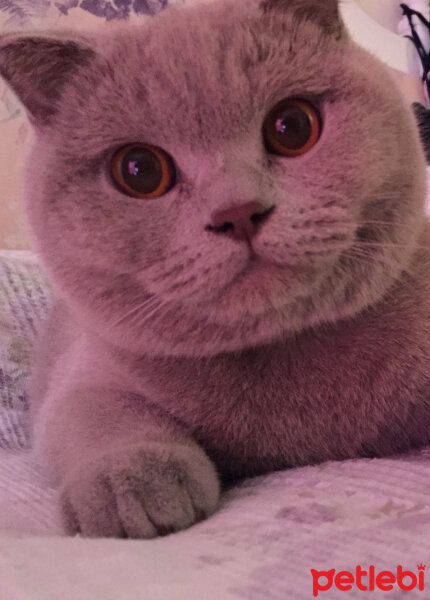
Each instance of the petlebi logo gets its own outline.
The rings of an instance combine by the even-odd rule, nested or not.
[[[388,571],[383,571],[377,572],[374,565],[372,565],[366,569],[359,565],[356,567],[354,572],[346,571],[342,571],[336,572],[335,568],[328,571],[318,571],[311,568],[311,572],[313,579],[313,596],[318,597],[320,593],[326,592],[334,588],[345,592],[350,591],[354,588],[363,591],[373,591],[377,590],[386,591],[391,591],[396,588],[406,592],[414,590],[424,591],[425,583],[424,579],[426,566],[422,564],[418,564],[416,572],[404,570],[403,566],[398,565],[395,573]]]

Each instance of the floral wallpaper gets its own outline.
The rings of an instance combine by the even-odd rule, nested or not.
[[[103,27],[108,27],[111,22],[121,19],[138,20],[157,13],[171,4],[183,4],[186,0],[0,0],[0,34],[12,31],[78,29],[92,30]],[[28,246],[22,209],[20,205],[22,174],[28,149],[32,140],[32,131],[27,121],[24,110],[4,82],[0,80],[0,248],[20,249]]]
[[[107,20],[128,18],[132,14],[154,14],[167,6],[169,0],[0,0],[0,11],[10,14],[10,22],[20,24],[34,18],[47,17],[57,11],[64,15],[68,15],[69,11],[73,9],[79,9],[87,12],[97,17],[103,18]]]

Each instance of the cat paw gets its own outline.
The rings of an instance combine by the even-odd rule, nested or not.
[[[152,538],[185,529],[215,512],[219,497],[219,481],[213,465],[203,452],[195,447],[177,444],[148,443],[142,445],[116,449],[91,458],[74,469],[63,482],[59,493],[67,532],[73,534],[79,533],[88,537],[109,537]]]

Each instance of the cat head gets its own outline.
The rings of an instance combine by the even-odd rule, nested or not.
[[[415,247],[423,217],[424,191],[424,160],[412,114],[383,66],[348,39],[335,0],[218,0],[208,3],[169,9],[137,26],[122,26],[89,40],[33,35],[4,37],[0,43],[0,71],[25,105],[36,132],[36,142],[29,161],[26,182],[26,205],[34,243],[58,291],[85,326],[119,345],[156,354],[202,355],[244,349],[310,327],[352,316],[380,299],[406,266]]]

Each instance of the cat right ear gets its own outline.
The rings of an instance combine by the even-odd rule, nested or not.
[[[0,73],[26,108],[30,119],[36,127],[47,125],[51,122],[57,111],[58,102],[64,87],[76,71],[94,58],[95,54],[93,50],[79,42],[68,40],[62,40],[43,36],[10,34],[0,37]]]

